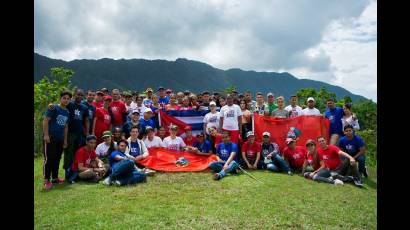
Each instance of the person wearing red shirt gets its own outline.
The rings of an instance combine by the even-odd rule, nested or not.
[[[302,171],[303,165],[306,158],[307,153],[305,148],[302,146],[296,146],[296,141],[292,138],[287,138],[286,141],[287,146],[283,151],[283,156],[285,160],[293,171]]]
[[[198,141],[197,140],[192,134],[192,128],[190,126],[186,126],[188,127],[185,127],[185,134],[186,136],[187,137],[183,138],[183,140],[187,147],[188,151],[193,151],[194,147],[193,149],[194,144]]]
[[[262,168],[262,165],[260,164],[261,144],[255,141],[255,137],[253,132],[249,131],[246,136],[247,136],[247,141],[243,143],[241,151],[242,153],[242,161],[241,162],[244,167],[249,169],[253,169]]]
[[[69,183],[73,183],[77,178],[93,182],[97,182],[105,176],[109,169],[109,165],[102,162],[97,156],[95,151],[96,143],[96,135],[88,135],[86,138],[86,145],[80,148],[76,152],[75,157],[73,163],[71,167],[72,171],[72,174],[69,179]]]
[[[317,176],[323,177],[327,178],[332,177],[332,179],[338,179],[344,182],[352,182],[359,187],[363,187],[360,177],[355,159],[347,153],[343,152],[337,147],[333,145],[328,145],[325,138],[323,136],[319,136],[317,139],[320,147],[317,151],[319,160],[323,160],[324,164],[316,175]],[[344,157],[343,162],[339,157]],[[315,179],[315,177],[312,178]]]
[[[221,143],[222,141],[223,135],[219,133],[215,127],[211,127],[210,129],[209,127],[210,136],[209,140],[211,143],[211,147],[213,152],[216,152],[217,145]]]
[[[93,134],[96,135],[97,139],[97,144],[101,143],[103,141],[102,136],[103,131],[112,130],[111,117],[111,116],[108,111],[108,106],[112,99],[111,96],[104,96],[104,107],[98,108],[96,110],[95,116],[93,122]]]
[[[104,93],[100,91],[98,91],[97,90],[95,99],[92,103],[93,106],[97,108],[95,109],[103,107],[104,105],[103,99],[104,95]]]
[[[122,125],[126,122],[126,118],[128,114],[127,111],[127,107],[126,109],[125,103],[120,100],[120,91],[117,89],[113,89],[112,92],[112,101],[109,105],[108,112],[109,110],[111,117],[112,115],[112,121],[113,127],[122,127]]]

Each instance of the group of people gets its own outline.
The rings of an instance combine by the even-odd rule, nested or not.
[[[328,98],[326,111],[322,114],[315,107],[315,99],[308,97],[305,108],[299,107],[297,96],[293,95],[289,99],[290,104],[286,107],[284,96],[274,97],[274,93],[268,93],[266,104],[262,93],[256,93],[256,101],[252,100],[252,94],[248,91],[239,96],[235,91],[225,96],[215,93],[211,94],[206,91],[197,95],[187,91],[174,94],[170,88],[158,87],[156,95],[150,87],[145,91],[146,98],[136,92],[132,94],[122,93],[116,88],[110,92],[105,88],[98,91],[88,90],[86,95],[82,89],[76,89],[73,93],[66,91],[60,93],[60,104],[49,104],[43,123],[44,145],[44,189],[49,190],[56,184],[67,182],[73,183],[77,180],[85,180],[97,182],[105,178],[103,184],[125,185],[146,182],[146,176],[156,173],[137,162],[149,156],[149,149],[154,147],[180,151],[187,151],[196,154],[216,154],[217,160],[208,166],[214,171],[213,178],[218,181],[229,173],[239,173],[238,166],[250,169],[265,169],[275,172],[282,171],[290,175],[299,172],[307,178],[317,181],[339,184],[350,182],[362,187],[361,175],[367,178],[367,169],[365,165],[365,149],[363,140],[353,132],[360,128],[357,117],[351,112],[351,104],[345,104],[342,108],[335,106],[334,99]],[[324,137],[319,137],[315,140],[309,140],[305,143],[298,143],[297,136],[287,136],[286,141],[287,146],[282,151],[270,136],[270,132],[263,132],[262,143],[257,143],[251,126],[254,113],[281,118],[290,118],[307,115],[324,116],[330,121],[330,145]],[[190,127],[185,127],[183,138],[178,135],[178,126],[160,127],[158,116],[159,110],[200,110],[209,111],[203,118],[203,131],[194,136]],[[65,180],[58,178],[58,169],[63,150],[65,175]]]

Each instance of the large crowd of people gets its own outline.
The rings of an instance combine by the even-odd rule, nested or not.
[[[209,164],[209,168],[214,172],[213,179],[219,180],[231,173],[240,173],[242,168],[251,170],[264,169],[274,172],[283,172],[290,175],[297,173],[308,179],[339,185],[350,182],[359,187],[363,186],[361,178],[368,176],[365,160],[365,145],[361,137],[355,134],[355,130],[360,129],[358,119],[351,110],[351,104],[347,103],[343,108],[336,106],[333,98],[327,99],[327,109],[321,113],[315,106],[315,100],[312,96],[308,98],[305,105],[298,106],[298,99],[296,95],[291,96],[287,107],[284,96],[275,97],[274,93],[267,93],[266,98],[258,91],[254,101],[249,90],[240,95],[235,91],[226,95],[205,91],[196,95],[190,91],[178,92],[159,86],[154,94],[153,88],[147,88],[144,94],[120,92],[117,88],[110,92],[105,88],[97,91],[76,89],[73,93],[66,91],[60,93],[60,104],[49,104],[43,123],[44,147],[44,180],[43,189],[48,190],[53,188],[54,184],[73,183],[78,180],[97,182],[101,180],[107,185],[128,185],[147,181],[146,176],[154,174],[154,170],[146,168],[137,162],[149,156],[149,148],[164,148],[204,155],[215,154],[217,160]],[[330,141],[321,136],[300,144],[296,136],[288,136],[285,142],[287,146],[281,151],[278,144],[270,138],[271,134],[267,131],[262,134],[262,143],[258,143],[252,130],[253,113],[280,118],[293,118],[299,116],[323,116],[330,120]],[[208,111],[203,120],[203,131],[194,136],[190,126],[184,128],[184,135],[178,136],[178,126],[161,127],[157,116],[160,110],[164,111],[177,110],[189,110]],[[59,179],[58,168],[64,151],[63,166],[65,173],[65,179]]]

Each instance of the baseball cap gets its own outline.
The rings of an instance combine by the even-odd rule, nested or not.
[[[266,131],[266,133],[265,131],[262,135],[263,137],[266,136],[270,137],[270,133]]]
[[[151,130],[153,130],[153,127],[149,126],[147,126],[145,127],[146,131]]]
[[[270,91],[267,95],[267,97],[272,96],[273,96],[275,95],[271,92]]]
[[[311,101],[315,101],[315,99],[313,97],[309,97],[307,100],[307,102]]]
[[[192,127],[191,126],[187,126],[183,129],[186,131],[191,131],[192,129]]]
[[[152,88],[148,88],[147,87],[146,92],[153,92],[153,89]]]
[[[288,146],[291,142],[296,141],[292,138],[286,138],[286,143]]]
[[[167,89],[166,92],[169,93],[167,92],[172,93],[172,90],[171,89]]]
[[[253,131],[249,131],[248,133],[247,131],[247,137],[251,136],[255,136],[254,135]]]
[[[104,131],[102,137],[103,138],[107,137],[111,137],[112,136],[112,132],[110,131]]]
[[[108,100],[112,101],[112,97],[108,95],[104,96],[103,99],[104,101]]]
[[[86,138],[86,140],[87,142],[91,140],[96,140],[97,139],[95,135],[88,135]]]
[[[137,114],[139,115],[140,114],[139,110],[135,109],[132,110],[132,114],[138,113]]]
[[[306,146],[310,145],[311,144],[315,145],[315,143],[312,139],[308,139],[306,142]]]
[[[158,87],[157,91],[164,90],[165,88],[161,86],[159,87]]]
[[[213,101],[212,101],[208,104],[211,106],[216,106],[216,103]]]
[[[173,124],[172,125],[171,124],[169,128],[173,130],[177,130],[178,128],[178,126],[177,126]]]
[[[153,112],[151,108],[146,108],[144,111],[144,113],[152,113]]]

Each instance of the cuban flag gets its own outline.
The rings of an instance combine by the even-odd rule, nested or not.
[[[187,126],[192,128],[192,132],[194,136],[199,133],[203,131],[203,120],[205,115],[211,111],[207,110],[198,111],[194,110],[172,110],[170,111],[159,111],[159,122],[161,126],[165,128],[168,133],[170,125],[174,125],[178,126],[178,131],[177,135],[183,137],[184,137],[184,130]]]

